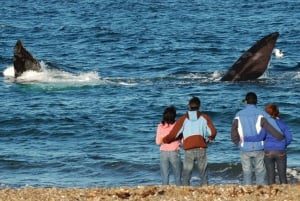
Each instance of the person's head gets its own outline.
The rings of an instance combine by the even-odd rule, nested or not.
[[[256,105],[257,103],[257,95],[253,92],[249,92],[246,94],[245,101],[247,104],[252,104]]]
[[[162,124],[173,124],[175,122],[176,116],[176,108],[174,106],[170,106],[166,108],[163,113]]]
[[[270,113],[270,116],[274,118],[278,118],[279,116],[279,108],[277,107],[278,106],[272,103],[270,103],[266,105],[265,110],[269,115]]]
[[[197,97],[192,97],[189,101],[189,110],[192,111],[199,110],[201,103],[200,99]]]

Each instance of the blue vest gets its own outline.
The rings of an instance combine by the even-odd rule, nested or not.
[[[238,132],[241,138],[243,140],[243,136],[251,136],[256,135],[260,132],[261,128],[261,119],[266,116],[265,115],[266,113],[257,109],[256,105],[247,104],[245,108],[237,113],[235,117],[238,121]],[[263,150],[264,148],[264,143],[263,141],[257,142],[245,142],[241,140],[239,144],[239,146],[240,150],[245,151],[254,151]]]

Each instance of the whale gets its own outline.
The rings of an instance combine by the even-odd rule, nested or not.
[[[21,41],[22,40],[17,40],[17,41],[14,48],[14,56],[13,60],[15,77],[16,78],[22,75],[25,71],[30,71],[28,70],[35,71],[41,71],[41,66],[38,60],[34,58],[30,52],[26,50]]]
[[[279,35],[279,32],[274,32],[267,35],[258,41],[251,47],[245,52],[242,55],[228,70],[220,80],[223,81],[245,81],[254,80],[260,77],[265,72],[268,67],[276,41]]]

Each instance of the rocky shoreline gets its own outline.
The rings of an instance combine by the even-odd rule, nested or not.
[[[191,186],[178,187],[174,186],[150,186],[128,187],[102,188],[75,188],[34,188],[2,189],[0,191],[0,201],[79,201],[113,201],[117,200],[140,201],[189,201],[198,200],[221,201],[241,200],[246,201],[266,200],[279,201],[296,201],[300,200],[300,184],[294,184],[290,185],[255,186],[229,185],[214,185],[201,187]]]

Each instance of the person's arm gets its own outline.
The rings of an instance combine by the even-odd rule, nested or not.
[[[207,133],[209,133],[208,139],[208,143],[212,142],[215,138],[217,133],[217,131],[211,119],[208,115],[204,114],[202,114],[205,119],[206,119],[207,123],[207,130],[208,128],[207,132],[208,131]]]
[[[263,141],[265,138],[267,134],[266,130],[263,128],[258,135],[248,136],[244,136],[244,141],[249,142],[254,142]]]
[[[284,139],[285,138],[283,134],[281,133],[270,124],[267,120],[268,119],[262,118],[261,121],[261,126],[266,129],[267,132],[269,133],[278,140],[279,140],[279,141]]]
[[[162,143],[162,138],[160,128],[160,127],[158,124],[156,135],[156,143],[157,145],[161,145]]]
[[[175,125],[168,135],[166,136],[162,139],[162,143],[169,143],[175,140],[176,140],[176,138],[180,135],[182,131],[182,127],[186,117],[185,115],[180,118],[179,119],[175,124]]]
[[[283,121],[279,120],[280,124],[280,128],[283,132],[285,136],[286,146],[287,146],[291,143],[292,139],[292,134],[289,129],[288,127]]]
[[[234,119],[231,129],[231,139],[234,144],[238,145],[240,141],[240,137],[238,131],[238,119]]]
[[[291,143],[292,139],[292,135],[291,132],[290,132],[288,127],[285,127],[287,128],[283,131],[285,135],[286,142],[286,146],[287,146]]]

